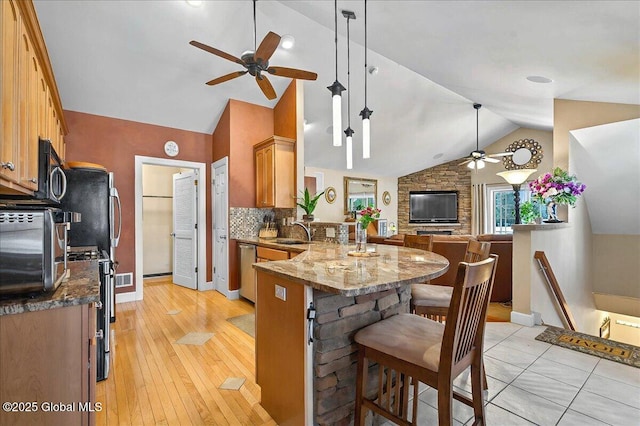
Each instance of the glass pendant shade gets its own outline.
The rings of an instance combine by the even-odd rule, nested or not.
[[[371,119],[367,118],[362,120],[363,130],[363,158],[366,159],[370,158],[370,120]]]
[[[347,136],[346,139],[346,155],[347,169],[350,169],[349,170],[353,168],[353,155],[352,140],[353,140],[352,136]]]
[[[333,100],[333,146],[339,147],[342,146],[342,120],[341,101],[342,99],[340,94],[334,94],[332,98]]]

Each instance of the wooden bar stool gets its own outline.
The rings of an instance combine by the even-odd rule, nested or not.
[[[415,314],[425,316],[436,321],[443,322],[448,310],[453,288],[447,285],[432,285],[427,283],[425,284],[416,284],[412,285],[412,297],[410,303],[410,311]],[[491,242],[480,242],[473,240],[469,240],[467,246],[464,259],[463,261],[469,263],[477,262],[488,258],[491,246]]]
[[[389,420],[402,425],[417,425],[418,380],[438,390],[438,417],[440,426],[447,426],[453,424],[452,405],[453,398],[473,407],[475,420],[473,425],[484,425],[486,421],[482,384],[483,362],[483,341],[487,310],[494,279],[497,256],[493,255],[488,259],[474,263],[460,262],[446,321],[446,325],[414,314],[399,314],[365,327],[356,333],[355,340],[359,344],[354,425],[364,425],[366,411],[371,410]],[[469,366],[471,366],[472,398],[456,393],[453,388],[453,380]],[[369,362],[379,363],[376,395],[365,395],[368,383]],[[413,383],[412,415],[409,419],[409,387]]]

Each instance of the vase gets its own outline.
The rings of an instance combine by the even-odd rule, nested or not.
[[[355,238],[356,248],[356,252],[360,252],[362,253],[366,252],[367,234],[366,226],[365,228],[359,221],[356,224]]]
[[[558,223],[562,222],[562,221],[558,219],[557,214],[557,203],[556,203],[552,201],[547,204],[547,211],[548,219],[543,222],[548,223]]]

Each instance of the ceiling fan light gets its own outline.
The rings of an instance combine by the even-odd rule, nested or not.
[[[482,160],[479,160],[475,161],[471,161],[467,166],[468,168],[477,170],[485,167],[485,162]]]

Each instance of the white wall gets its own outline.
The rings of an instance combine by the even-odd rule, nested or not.
[[[344,213],[344,176],[372,179],[377,179],[377,199],[378,207],[382,210],[381,215],[381,219],[387,219],[389,223],[393,222],[397,225],[397,178],[383,177],[359,173],[355,174],[342,170],[337,170],[309,167],[305,167],[305,176],[323,176],[323,188],[332,187],[336,189],[336,201],[330,205],[323,196],[319,201],[314,214],[316,221],[337,222],[343,222],[346,216]],[[382,202],[382,194],[387,190],[391,195],[391,203],[386,207]]]

